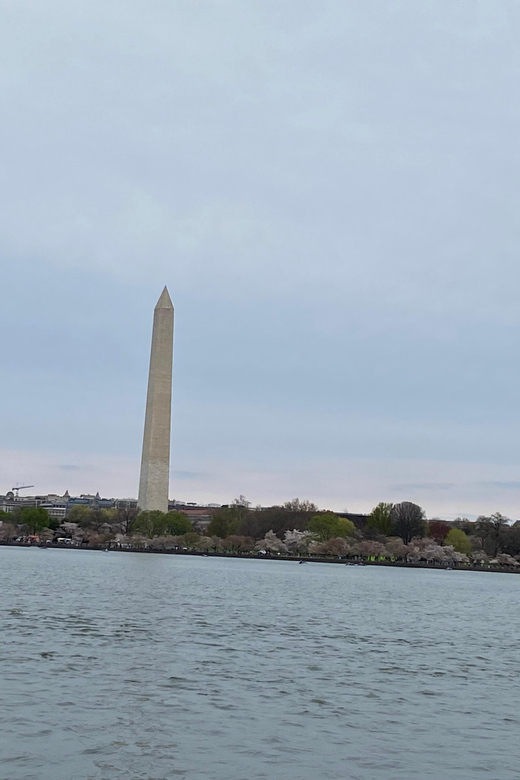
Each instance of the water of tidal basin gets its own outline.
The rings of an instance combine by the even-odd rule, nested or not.
[[[363,780],[517,780],[520,775],[520,576],[466,572],[347,567],[336,565],[122,553],[4,548],[0,548],[0,731],[2,780],[174,780],[320,780],[324,778]]]

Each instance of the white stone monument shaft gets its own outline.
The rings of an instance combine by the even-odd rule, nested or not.
[[[155,307],[154,316],[143,443],[138,500],[138,508],[143,511],[156,510],[168,512],[171,421],[174,309],[166,286]]]

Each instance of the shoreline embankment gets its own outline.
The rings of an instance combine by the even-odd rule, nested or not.
[[[296,563],[323,563],[358,567],[373,566],[396,568],[460,571],[472,571],[482,573],[520,574],[520,569],[486,565],[482,566],[460,564],[447,566],[443,564],[429,563],[425,561],[417,562],[378,560],[362,560],[345,557],[305,556],[232,552],[199,551],[193,550],[159,550],[147,548],[130,548],[74,545],[58,543],[40,545],[21,542],[10,542],[0,541],[0,547],[34,549],[64,549],[72,552],[80,550],[100,552],[190,556],[262,560],[267,561],[284,561]]]

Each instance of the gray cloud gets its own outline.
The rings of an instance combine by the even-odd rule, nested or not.
[[[180,479],[187,480],[202,480],[207,479],[209,475],[203,472],[190,471],[182,470],[177,470],[172,472],[172,476]]]
[[[6,414],[0,417],[0,437],[6,448],[38,452],[52,443],[58,460],[85,454],[91,475],[108,458],[139,462],[152,308],[166,282],[176,305],[173,459],[178,476],[202,492],[220,462],[238,485],[224,488],[234,496],[252,472],[265,475],[264,504],[275,494],[273,472],[286,482],[275,489],[291,497],[298,482],[292,468],[322,476],[343,459],[385,459],[395,490],[429,491],[433,504],[466,499],[465,463],[482,467],[479,500],[492,501],[500,482],[513,478],[520,432],[518,337],[519,160],[515,157],[520,121],[513,97],[520,89],[519,12],[509,0],[473,4],[378,0],[361,4],[286,0],[155,3],[49,0],[31,4],[8,1],[0,9],[0,47],[4,64],[0,90],[3,195],[0,213],[0,282],[8,292],[0,312],[2,363],[12,368],[3,380]],[[343,506],[351,502],[339,470],[337,492],[318,475],[312,485]],[[134,494],[138,467],[127,466],[122,490]],[[378,482],[358,500],[377,503]],[[438,463],[454,464],[440,475]]]
[[[451,490],[457,487],[457,483],[430,482],[432,483],[405,483],[392,485],[393,490],[405,492],[407,491],[411,492],[424,491],[442,491]]]
[[[502,488],[508,490],[515,490],[520,489],[520,481],[516,480],[506,481],[501,481],[498,480],[494,481],[488,481],[481,483],[485,486]]]

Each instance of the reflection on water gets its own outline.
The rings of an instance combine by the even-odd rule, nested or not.
[[[304,567],[284,562],[2,547],[0,551],[0,779],[5,780],[171,780],[178,777],[193,780],[428,780],[518,780],[519,774],[520,577],[510,575],[313,564]]]

